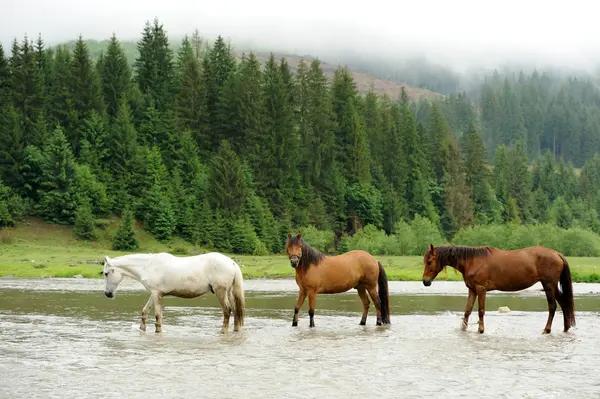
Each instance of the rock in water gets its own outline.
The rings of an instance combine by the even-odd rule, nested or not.
[[[510,312],[510,309],[506,306],[502,306],[498,308],[498,312],[502,313],[506,313]]]

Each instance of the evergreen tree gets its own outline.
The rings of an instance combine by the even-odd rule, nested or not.
[[[355,84],[349,71],[347,68],[342,68],[335,71],[331,90],[332,94],[333,107],[336,117],[337,125],[336,138],[337,154],[336,159],[339,159],[342,167],[346,171],[345,176],[349,182],[358,182],[368,184],[371,180],[369,159],[370,158],[368,145],[364,129],[360,121],[356,106],[356,100],[357,94]]]
[[[52,72],[50,77],[49,102],[51,105],[48,110],[49,125],[54,127],[59,125],[66,131],[75,131],[78,120],[78,116],[74,106],[74,100],[72,94],[71,69],[71,56],[69,50],[63,45],[59,45],[56,49]]]
[[[147,99],[152,101],[158,109],[163,111],[170,107],[173,92],[174,76],[173,56],[172,51],[169,46],[168,38],[162,24],[161,25],[156,17],[151,25],[149,21],[146,22],[141,39],[137,45],[139,55],[134,64],[136,74],[135,78],[140,91]]]
[[[2,108],[0,108],[0,179],[6,183],[10,187],[17,189],[21,189],[23,184],[20,168],[24,158],[24,141],[18,114],[11,104],[7,104]]]
[[[85,240],[94,240],[98,238],[94,230],[94,226],[95,222],[90,201],[88,200],[82,202],[78,207],[76,211],[75,221],[73,231],[78,238]]]
[[[223,89],[227,81],[233,75],[236,65],[230,46],[219,35],[214,44],[207,57],[204,58],[202,68],[202,85],[205,90],[203,102],[203,132],[198,138],[198,145],[201,150],[208,151],[215,151],[219,146],[220,137],[224,137],[220,110],[221,100],[223,96]]]
[[[76,42],[71,61],[70,88],[70,93],[72,98],[73,110],[77,116],[77,121],[73,131],[67,131],[70,143],[73,149],[74,153],[78,155],[80,151],[84,125],[84,121],[90,117],[92,111],[94,111],[99,115],[104,115],[104,105],[101,85],[100,80],[90,58],[89,51],[87,45],[80,36]]]
[[[68,142],[61,128],[56,128],[44,149],[44,157],[42,167],[42,171],[43,175],[41,183],[41,187],[42,191],[39,203],[39,212],[45,219],[55,223],[59,223],[68,224],[73,223],[78,205],[77,199],[77,193],[75,185],[76,164],[74,155]]]
[[[213,208],[219,211],[219,215],[230,220],[236,220],[243,213],[248,191],[244,170],[241,162],[239,158],[232,149],[228,141],[223,141],[212,160],[208,183],[208,193],[207,197]]]
[[[115,118],[117,114],[120,103],[123,98],[129,99],[131,95],[131,70],[129,66],[127,58],[120,43],[113,33],[107,48],[106,53],[102,58],[101,66],[99,69],[100,73],[102,90],[106,107],[107,113],[110,118]]]
[[[198,137],[201,131],[203,89],[201,77],[201,67],[200,60],[194,55],[194,51],[190,42],[186,36],[183,40],[178,53],[177,72],[178,85],[176,86],[175,107],[177,118],[177,127],[182,130],[188,129],[193,133],[195,137]]]
[[[14,41],[12,51],[12,55],[9,65],[9,70],[11,81],[12,103],[20,121],[23,141],[24,145],[34,144],[38,145],[42,142],[39,133],[40,124],[43,120],[44,106],[44,86],[43,77],[36,60],[35,50],[26,35],[21,45]]]
[[[139,242],[136,237],[135,233],[133,229],[133,217],[132,213],[128,207],[126,207],[123,212],[120,226],[115,235],[112,246],[113,250],[128,251],[133,251],[139,248]]]

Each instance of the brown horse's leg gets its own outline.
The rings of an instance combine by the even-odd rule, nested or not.
[[[309,308],[309,312],[310,322],[309,327],[315,327],[314,320],[314,316],[316,301],[316,292],[314,291],[310,291],[309,293],[308,291]]]
[[[481,334],[485,333],[484,332],[484,324],[485,304],[486,294],[487,292],[484,286],[478,286],[476,291],[478,299],[478,309],[479,321],[478,332]]]
[[[361,320],[359,324],[362,325],[366,325],[366,321],[368,314],[370,303],[366,288],[362,285],[357,287],[358,295],[359,295],[363,305],[363,312]]]
[[[376,309],[377,320],[375,324],[379,326],[382,325],[381,304],[378,295],[377,291],[377,287],[375,284],[374,286],[368,289],[369,296],[370,296],[373,302]]]
[[[466,306],[462,323],[462,329],[463,331],[467,329],[469,317],[472,311],[477,294],[475,290],[469,289],[468,298]]]
[[[301,308],[306,298],[306,293],[301,289],[300,288],[298,296],[297,303],[294,309],[294,313],[292,325],[294,327],[298,325],[298,319],[299,311]]]
[[[551,327],[557,306],[556,302],[555,291],[554,285],[550,283],[542,283],[547,298],[549,314],[545,329],[542,333],[547,334],[551,332]]]

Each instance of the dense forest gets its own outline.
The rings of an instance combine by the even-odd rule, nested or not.
[[[578,231],[577,242],[600,231],[600,91],[591,79],[556,76],[549,73],[496,73],[486,78],[476,94],[453,92],[436,100],[411,101],[405,93],[397,98],[358,93],[348,67],[340,67],[329,81],[317,60],[300,64],[293,73],[286,60],[272,57],[262,64],[251,51],[237,61],[229,44],[221,37],[209,45],[197,34],[184,38],[174,52],[158,19],[145,25],[132,68],[116,36],[95,62],[81,36],[72,49],[65,46],[46,47],[43,39],[14,41],[9,53],[0,48],[0,226],[13,226],[24,216],[40,216],[52,223],[73,224],[76,235],[93,241],[98,221],[115,214],[123,219],[114,248],[135,249],[130,223],[135,219],[158,239],[168,241],[175,235],[202,246],[226,252],[262,254],[281,251],[288,231],[308,230],[320,247],[331,252],[366,246],[365,237],[422,237],[423,241],[477,243],[488,233],[504,226],[545,226],[539,234],[555,229]],[[422,245],[404,244],[395,249],[379,247],[374,252],[418,254]]]

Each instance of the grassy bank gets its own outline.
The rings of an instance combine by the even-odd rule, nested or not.
[[[102,267],[100,263],[105,255],[113,257],[125,254],[110,249],[110,238],[119,224],[117,220],[112,220],[103,230],[99,230],[99,240],[93,243],[77,240],[73,235],[70,227],[47,224],[37,219],[28,219],[25,223],[13,229],[0,230],[0,276],[9,276],[26,278],[47,277],[71,277],[77,275],[94,278],[100,278],[99,272]],[[244,255],[231,255],[242,267],[245,279],[268,278],[290,278],[295,275],[285,255],[258,256]],[[423,268],[423,257],[377,256],[385,267],[389,280],[421,281]],[[206,252],[204,248],[199,248],[178,239],[168,244],[159,243],[137,226],[136,232],[141,245],[137,252],[168,252],[178,255],[192,255]],[[575,282],[600,282],[600,258],[568,257]],[[451,268],[439,274],[438,279],[459,281],[463,278]]]

